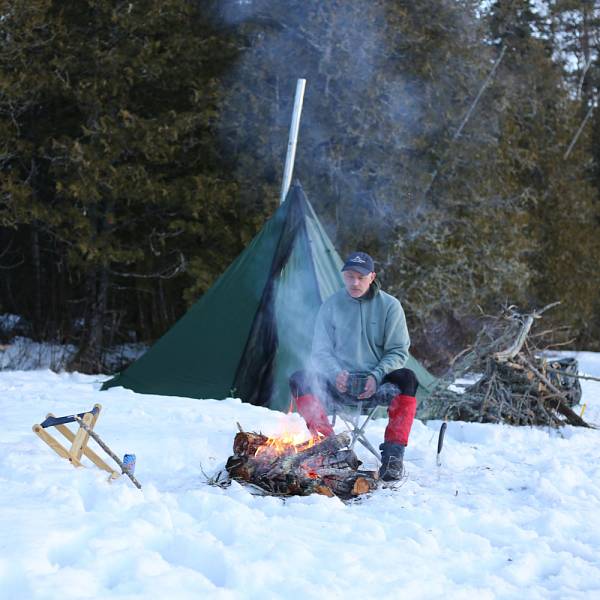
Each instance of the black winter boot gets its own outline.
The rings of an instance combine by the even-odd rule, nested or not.
[[[384,481],[393,481],[401,479],[403,474],[403,459],[405,448],[405,446],[394,442],[385,442],[379,445],[381,452],[381,456],[382,464],[379,470],[379,476]]]

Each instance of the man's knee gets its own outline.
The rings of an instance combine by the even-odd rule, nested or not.
[[[400,388],[400,393],[409,396],[415,396],[418,388],[418,381],[414,372],[410,369],[406,368],[402,368],[391,372],[385,377],[385,381],[387,381],[394,384]]]
[[[295,372],[290,376],[289,380],[289,384],[291,392],[294,397],[299,397],[307,394],[311,392],[311,389],[308,372],[305,370],[300,370]]]

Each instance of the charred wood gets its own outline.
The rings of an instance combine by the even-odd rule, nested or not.
[[[293,495],[306,495],[317,493],[346,499],[371,491],[377,487],[378,472],[360,470],[361,461],[349,447],[350,439],[349,434],[343,433],[326,438],[313,445],[309,442],[298,446],[292,446],[281,452],[271,451],[269,445],[270,439],[261,434],[241,431],[235,437],[233,447],[234,453],[227,461],[226,468],[231,478],[257,486],[269,493],[286,496]]]

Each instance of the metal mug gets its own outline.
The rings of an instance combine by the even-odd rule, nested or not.
[[[356,372],[349,374],[347,382],[347,392],[350,396],[357,397],[362,394],[365,388],[369,374],[364,372]]]

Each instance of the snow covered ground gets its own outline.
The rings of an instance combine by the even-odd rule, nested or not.
[[[47,368],[56,371],[64,370],[69,361],[76,353],[77,347],[73,345],[41,343],[36,342],[29,338],[21,336],[14,336],[8,344],[0,344],[0,370],[27,370]],[[128,364],[144,353],[148,346],[140,343],[131,343],[118,345],[104,358],[107,368],[114,372],[120,370],[124,364]],[[2,317],[7,315],[0,315],[0,327],[2,324]]]
[[[407,456],[408,480],[397,489],[382,489],[355,503],[319,496],[283,499],[257,496],[235,482],[225,489],[208,485],[201,469],[211,475],[221,469],[230,452],[237,421],[246,429],[277,433],[285,419],[301,428],[298,416],[288,417],[232,399],[221,401],[138,395],[120,388],[99,392],[102,377],[35,371],[0,371],[0,599],[156,599],[399,598],[528,598],[600,598],[600,431],[566,427],[562,431],[450,422],[440,468],[434,462],[439,422],[415,423]],[[49,411],[61,416],[89,409],[98,401],[104,408],[95,430],[119,454],[137,454],[136,475],[144,487],[139,492],[125,476],[109,484],[104,473],[86,461],[88,468],[77,470],[59,458],[30,431]],[[600,424],[600,382],[583,381],[585,418]],[[581,371],[600,377],[600,354],[579,353]],[[368,430],[373,445],[381,441],[386,420],[378,420]]]

